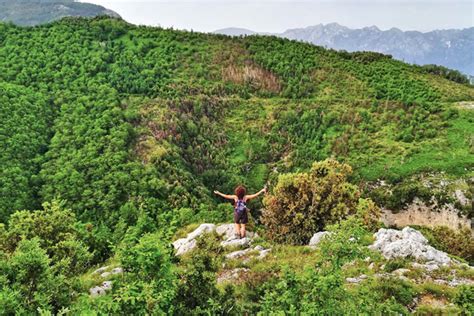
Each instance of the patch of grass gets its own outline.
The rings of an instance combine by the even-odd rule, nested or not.
[[[419,293],[428,294],[438,298],[442,298],[451,299],[455,297],[457,291],[453,288],[446,285],[439,284],[428,282],[422,284],[418,286]]]
[[[318,252],[311,249],[305,246],[297,246],[275,245],[269,254],[264,259],[257,262],[251,267],[252,271],[269,272],[279,272],[283,266],[287,266],[294,271],[301,274],[305,269],[313,266],[318,256]]]
[[[461,311],[460,310],[460,309],[455,306],[437,307],[435,307],[430,304],[422,304],[424,305],[419,305],[414,312],[414,315],[421,316],[435,316],[440,315],[438,316],[447,315],[459,315]]]
[[[409,260],[405,258],[396,258],[391,260],[390,260],[385,264],[384,271],[390,273],[398,269],[405,268],[409,267],[410,260]]]

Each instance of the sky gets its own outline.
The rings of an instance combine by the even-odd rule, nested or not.
[[[117,12],[126,20],[131,23],[207,32],[229,27],[241,27],[260,32],[282,32],[288,29],[335,22],[353,28],[358,28],[375,25],[384,30],[394,27],[404,30],[430,31],[435,29],[462,28],[474,26],[474,0],[332,0],[299,0],[295,1],[285,0],[245,0],[241,1],[231,0],[137,0],[80,0],[102,5]]]

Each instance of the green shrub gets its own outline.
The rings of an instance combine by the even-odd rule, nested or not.
[[[438,249],[459,257],[465,260],[470,264],[474,264],[474,239],[472,238],[471,231],[467,228],[462,228],[456,231],[446,226],[437,226],[433,228],[421,226],[423,227],[415,227],[420,230],[432,246]]]
[[[134,246],[121,248],[118,254],[125,272],[123,279],[119,279],[114,285],[113,294],[113,302],[110,306],[106,305],[102,307],[108,312],[112,312],[122,314],[163,314],[174,310],[172,303],[176,294],[176,278],[171,261],[169,250],[164,246],[159,234],[144,234]]]
[[[385,264],[384,271],[385,271],[389,273],[401,268],[407,268],[407,265],[408,267],[410,261],[408,259],[404,258],[395,258],[390,260]]]
[[[5,314],[32,314],[37,312],[38,308],[48,311],[54,312],[59,310],[63,306],[68,306],[71,302],[71,294],[72,289],[65,280],[64,276],[57,273],[51,266],[51,261],[48,257],[45,250],[41,249],[39,238],[34,238],[30,240],[23,240],[19,242],[17,247],[10,257],[0,256],[0,270],[3,274],[0,278],[0,301]]]
[[[223,250],[220,244],[220,236],[215,233],[205,234],[198,239],[196,249],[184,258],[181,264],[181,271],[179,274],[179,280],[176,299],[174,304],[176,307],[176,313],[180,315],[223,314],[223,315],[234,314],[239,314],[239,306],[236,304],[232,289],[229,288],[222,292],[217,288],[216,273],[219,269],[223,260]]]
[[[408,282],[400,279],[391,277],[391,278],[382,279],[378,280],[374,286],[373,285],[373,290],[379,292],[384,300],[389,299],[393,297],[397,302],[405,306],[413,302],[414,297],[417,293],[415,288]]]
[[[321,162],[315,162],[308,173],[285,174],[280,176],[272,194],[265,197],[264,202],[265,208],[262,215],[262,222],[265,226],[268,237],[273,240],[293,244],[306,244],[315,232],[322,230],[328,224],[332,224],[356,212],[358,199],[360,194],[357,187],[347,182],[347,178],[352,172],[351,167],[333,160],[326,160]]]
[[[8,229],[4,234],[3,239],[0,233],[0,245],[3,244],[3,248],[12,251],[16,248],[20,241],[26,239],[38,238],[42,249],[44,249],[54,265],[60,263],[65,275],[73,275],[86,270],[90,263],[92,256],[87,247],[81,239],[80,233],[77,227],[80,223],[76,219],[75,214],[70,210],[64,208],[64,203],[60,201],[54,201],[51,203],[43,203],[43,210],[33,211],[18,211],[11,215],[9,222]]]
[[[344,287],[345,280],[342,273],[342,266],[346,263],[356,259],[363,259],[368,253],[368,249],[363,243],[363,236],[368,233],[356,218],[351,218],[329,228],[334,233],[328,238],[323,240],[318,247],[320,254],[319,258],[315,263],[314,268],[310,269],[301,275],[297,275],[294,271],[288,268],[284,269],[280,280],[271,288],[266,291],[262,301],[262,314],[290,314],[294,315],[305,314],[313,315],[317,312],[324,315],[336,315],[354,313],[358,310],[354,299]]]
[[[454,299],[454,303],[460,307],[463,315],[473,315],[474,313],[474,286],[472,285],[463,285],[458,288],[458,292],[455,297]]]

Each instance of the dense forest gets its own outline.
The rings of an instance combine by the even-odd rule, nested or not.
[[[68,18],[38,27],[22,27],[0,23],[0,281],[0,314],[99,314],[278,314],[401,313],[409,313],[411,300],[423,291],[441,295],[453,303],[453,312],[472,312],[473,286],[451,289],[414,286],[407,281],[371,282],[356,289],[345,289],[343,265],[351,261],[362,262],[368,251],[365,244],[379,224],[367,219],[381,207],[400,209],[417,197],[430,201],[434,194],[440,202],[455,203],[448,190],[433,192],[423,185],[423,177],[440,175],[447,180],[468,179],[474,175],[474,112],[459,102],[474,101],[474,88],[447,69],[411,66],[385,55],[367,52],[347,53],[274,37],[252,36],[238,38],[133,25],[118,19],[102,17],[92,19]],[[229,193],[240,183],[255,192],[268,183],[270,191],[263,201],[251,201],[252,228],[260,232],[263,244],[274,243],[280,257],[258,265],[242,286],[217,286],[215,276],[222,264],[223,253],[213,234],[199,241],[199,247],[189,256],[175,258],[170,242],[199,223],[231,223],[233,207],[212,195],[214,189]],[[304,191],[334,201],[315,210],[314,217],[287,225],[292,232],[304,230],[301,234],[287,233],[273,216],[283,211],[273,196],[284,196],[289,209],[307,209]],[[472,264],[472,241],[469,233],[426,229],[430,241],[461,260]],[[112,294],[92,299],[87,291],[96,281],[89,273],[105,263],[122,266],[126,272],[115,280]],[[300,247],[320,229],[334,230],[335,242],[324,244],[316,254]],[[391,190],[370,189],[378,180],[389,184]],[[472,206],[457,207],[472,217]],[[468,246],[454,249],[451,245],[463,242]],[[356,243],[348,244],[351,235],[358,238]]]

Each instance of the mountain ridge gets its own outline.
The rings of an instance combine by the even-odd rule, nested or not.
[[[5,22],[11,22],[18,25],[25,26],[33,26],[51,22],[66,17],[92,17],[104,15],[116,18],[121,18],[119,14],[114,11],[99,5],[71,0],[0,0],[0,21]]]
[[[292,28],[280,33],[259,33],[251,30],[241,29],[237,35],[252,35],[257,33],[261,35],[271,35],[308,42],[318,45],[339,50],[354,51],[372,51],[391,55],[396,59],[415,64],[435,64],[458,70],[467,75],[474,76],[474,60],[473,56],[474,46],[474,27],[459,29],[443,29],[424,32],[413,30],[404,31],[394,27],[387,30],[381,30],[376,25],[354,29],[335,23],[319,24],[302,28]],[[225,28],[214,32],[221,34],[231,35]]]

